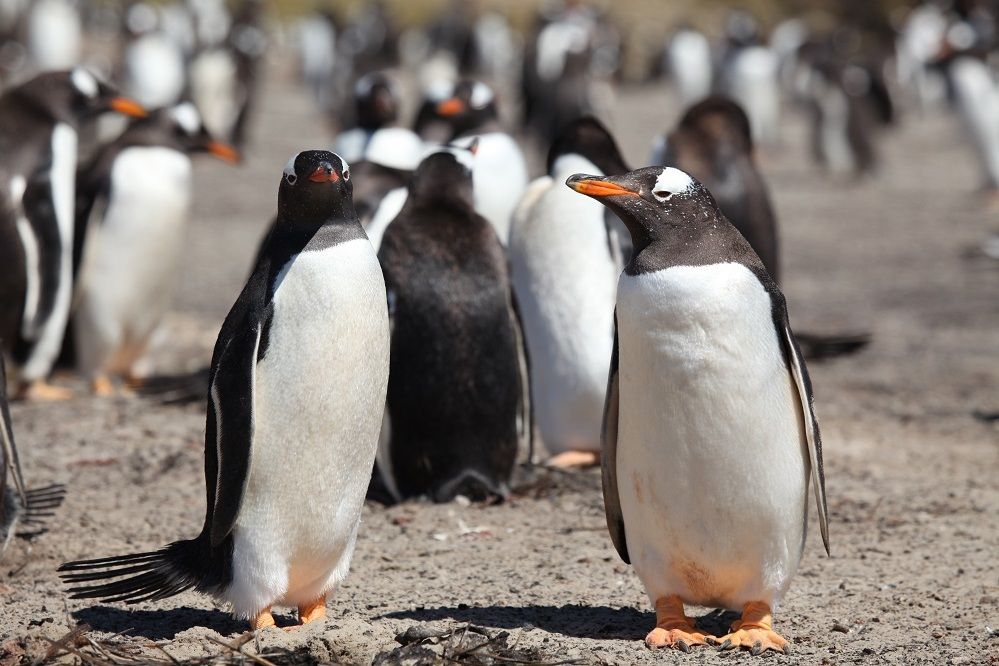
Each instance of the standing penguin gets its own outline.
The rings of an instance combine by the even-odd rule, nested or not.
[[[653,163],[673,166],[692,175],[713,194],[723,214],[749,242],[774,280],[779,282],[778,239],[775,215],[764,179],[756,164],[749,119],[739,105],[725,97],[715,96],[691,107],[685,114],[676,128],[661,141],[653,156]]]
[[[509,250],[512,278],[523,322],[531,363],[531,379],[537,423],[546,449],[553,457],[548,464],[561,467],[595,465],[600,459],[600,423],[613,337],[613,314],[616,278],[620,268],[616,238],[608,226],[603,206],[578,196],[560,185],[569,176],[580,171],[609,174],[628,171],[609,131],[593,117],[585,117],[570,124],[552,146],[547,161],[549,175],[532,182],[515,214]]]
[[[9,238],[16,232],[23,270],[0,271],[0,293],[10,292],[12,283],[23,284],[21,319],[12,355],[19,366],[20,397],[51,398],[68,398],[67,392],[47,385],[45,381],[60,350],[71,303],[74,224],[75,177],[77,165],[78,126],[83,119],[111,110],[139,117],[146,113],[136,102],[115,96],[115,92],[84,69],[78,68],[67,72],[53,72],[40,75],[0,96],[0,168],[7,176],[0,186],[6,193],[9,214],[0,220],[0,237]]]
[[[475,499],[507,495],[520,441],[531,431],[526,370],[519,325],[513,305],[504,251],[488,222],[473,209],[472,180],[467,150],[458,149],[427,156],[414,173],[404,207],[384,233],[379,254],[386,281],[392,323],[392,369],[388,392],[387,428],[378,457],[378,468],[390,493],[397,499],[427,494],[435,501],[445,502],[460,494]]]
[[[28,491],[25,486],[15,445],[6,391],[6,376],[3,355],[0,353],[0,559],[19,525],[30,527],[41,525],[62,502],[65,488],[61,485],[53,485]],[[8,486],[8,473],[12,484]]]
[[[343,114],[348,116],[342,126],[350,128],[340,132],[334,139],[334,151],[352,162],[361,160],[366,147],[376,131],[389,126],[395,122],[398,117],[400,100],[396,87],[385,72],[372,72],[361,77],[355,82],[353,90],[353,108]]]
[[[723,648],[746,647],[757,653],[769,649],[787,651],[789,642],[772,630],[772,612],[787,589],[801,557],[805,539],[809,480],[817,501],[820,530],[828,553],[827,515],[819,430],[812,406],[811,381],[789,325],[784,296],[748,243],[722,215],[709,192],[687,174],[672,167],[648,167],[618,177],[574,175],[566,185],[605,204],[623,220],[633,237],[635,254],[619,280],[615,339],[604,420],[603,480],[606,515],[613,543],[624,561],[633,564],[657,613],[657,626],[645,637],[648,646],[688,649],[690,644],[719,643]],[[727,636],[705,636],[684,613],[684,602],[743,611]]]
[[[238,157],[234,149],[213,139],[202,124],[200,116],[192,103],[186,102],[133,123],[119,138],[101,150],[88,167],[79,172],[76,240],[82,245],[73,323],[77,362],[83,375],[91,382],[94,392],[104,396],[112,394],[111,374],[135,379],[135,367],[171,302],[183,248],[185,227],[188,219],[193,185],[191,153],[208,152],[233,163]]]
[[[74,597],[133,602],[160,599],[194,588],[227,602],[238,617],[250,619],[253,629],[274,625],[271,604],[297,605],[301,624],[324,618],[326,595],[347,576],[379,436],[388,377],[389,335],[384,283],[377,259],[353,210],[349,167],[335,153],[308,150],[293,157],[283,171],[278,200],[278,224],[247,283],[224,322],[214,351],[210,378],[205,457],[207,506],[204,527],[196,539],[177,541],[156,552],[68,563],[60,567]]]

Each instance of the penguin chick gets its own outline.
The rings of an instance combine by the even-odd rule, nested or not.
[[[397,499],[427,494],[435,501],[449,501],[460,494],[473,499],[506,498],[520,443],[528,438],[531,426],[523,342],[513,302],[504,251],[488,222],[473,209],[472,174],[467,161],[472,158],[473,150],[456,149],[432,154],[416,168],[403,209],[385,231],[379,252],[387,286],[393,326],[386,437],[379,451],[378,468],[390,493]]]
[[[381,427],[388,378],[389,334],[384,283],[375,253],[365,236],[352,205],[349,167],[338,155],[325,151],[305,151],[292,158],[283,171],[278,198],[278,220],[250,278],[224,322],[214,350],[209,382],[205,456],[206,516],[201,533],[194,539],[177,541],[155,552],[66,563],[60,569],[73,597],[133,603],[166,598],[192,588],[215,596],[256,629],[274,625],[271,604],[297,605],[301,624],[325,617],[325,597],[347,576]]]
[[[635,253],[618,282],[615,337],[604,418],[603,481],[606,516],[613,543],[624,561],[632,564],[657,612],[657,626],[645,637],[648,646],[686,648],[710,642],[729,648],[788,651],[789,642],[772,630],[772,615],[797,568],[804,545],[810,481],[816,498],[821,533],[828,552],[827,516],[819,430],[813,409],[809,376],[790,329],[784,297],[747,241],[723,216],[710,193],[687,173],[671,167],[649,167],[614,177],[570,176],[566,185],[605,204],[623,220],[634,240]],[[684,614],[684,603],[740,610],[743,616],[724,637],[707,636]]]

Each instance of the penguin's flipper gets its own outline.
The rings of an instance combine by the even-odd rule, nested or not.
[[[618,481],[616,465],[616,453],[618,433],[619,393],[618,361],[619,355],[616,314],[615,311],[614,340],[608,382],[603,424],[602,481],[606,519],[612,541],[623,562],[631,564],[626,541],[624,521],[618,491]]]
[[[258,321],[255,325],[237,329],[224,345],[213,363],[214,368],[209,387],[208,411],[206,433],[206,478],[215,479],[215,483],[207,483],[208,505],[211,509],[209,529],[212,547],[219,546],[231,532],[237,519],[249,471],[253,430],[253,403],[255,372],[264,324]]]
[[[802,412],[805,434],[808,446],[811,479],[816,500],[821,534],[825,550],[829,555],[828,514],[824,478],[821,436],[813,406],[813,396],[811,382],[797,341],[789,326],[785,309],[782,318],[782,342],[785,349],[788,366],[797,389]]]
[[[518,363],[518,375],[519,401],[517,413],[518,427],[518,450],[526,449],[528,456],[527,460],[529,464],[534,464],[534,426],[532,406],[532,389],[530,379],[530,361],[522,324],[521,314],[515,293],[511,288],[510,292],[511,306],[511,322],[513,326],[516,340]]]

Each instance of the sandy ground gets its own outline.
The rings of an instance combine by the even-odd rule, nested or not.
[[[812,366],[817,408],[823,426],[833,554],[826,558],[816,532],[810,535],[800,571],[777,617],[777,628],[793,641],[794,657],[767,655],[767,659],[795,663],[978,664],[999,662],[999,426],[973,418],[973,410],[999,410],[999,266],[965,252],[999,223],[975,193],[977,173],[958,126],[948,117],[908,113],[903,126],[884,137],[882,169],[873,177],[849,183],[825,177],[807,160],[802,119],[788,116],[785,149],[765,162],[779,210],[792,326],[809,331],[871,330],[874,343],[860,355]],[[415,625],[427,630],[477,625],[537,659],[622,664],[745,661],[752,657],[698,649],[689,655],[650,652],[641,641],[655,620],[638,579],[614,552],[604,526],[598,473],[534,475],[512,501],[500,506],[366,505],[352,574],[330,604],[330,620],[295,632],[267,631],[248,650],[291,649],[301,659],[362,664],[400,646],[394,636]],[[127,607],[66,600],[54,570],[61,561],[148,549],[198,533],[203,517],[203,406],[164,407],[139,399],[82,397],[62,404],[17,404],[12,413],[27,475],[33,483],[65,482],[70,495],[47,533],[33,540],[15,540],[0,568],[0,664],[45,654],[44,638],[57,639],[78,623],[88,624],[95,639],[126,631],[132,637],[160,642],[175,658],[215,654],[244,629],[206,599],[191,592],[154,605]],[[329,136],[285,71],[277,68],[264,90],[248,162],[238,170],[208,160],[198,164],[196,206],[176,302],[154,361],[172,373],[206,364],[219,324],[242,284],[255,246],[274,208],[279,172],[290,153],[326,144]],[[650,135],[665,127],[675,112],[664,90],[623,91],[615,123],[629,161],[644,164]],[[418,649],[442,652],[443,644]],[[293,622],[286,610],[278,622]]]

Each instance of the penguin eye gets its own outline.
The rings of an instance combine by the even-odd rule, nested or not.
[[[664,190],[656,190],[651,193],[657,198],[662,201],[668,200],[675,193]]]
[[[297,182],[297,178],[296,174],[292,173],[290,173],[286,175],[286,180],[288,184],[293,185]]]
[[[349,181],[350,176],[349,169],[345,169],[343,172],[343,177],[344,181]]]

